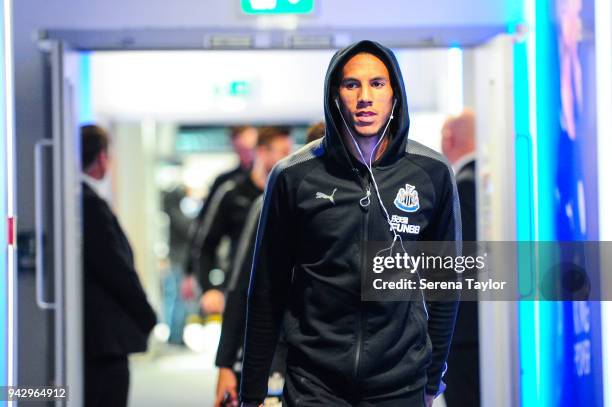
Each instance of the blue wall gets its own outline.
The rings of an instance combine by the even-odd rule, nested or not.
[[[573,241],[598,240],[597,175],[597,148],[596,141],[593,0],[584,0],[580,15],[583,31],[582,40],[578,42],[578,55],[567,64],[567,48],[558,46],[562,43],[559,10],[555,7],[564,1],[542,0],[524,2],[535,6],[535,60],[527,62],[535,65],[535,78],[536,98],[530,103],[536,103],[537,153],[537,207],[533,208],[537,215],[538,232],[534,239],[541,241]],[[592,406],[603,406],[600,307],[599,302],[564,302],[541,301],[519,303],[522,406],[553,407],[585,405]],[[568,258],[584,267],[589,260],[577,249],[561,253],[554,259],[547,258],[540,261],[540,270],[547,270],[552,263]],[[519,223],[519,239],[529,236],[528,227]],[[528,176],[517,172],[517,184]],[[562,101],[573,108],[564,110]],[[582,69],[582,78],[577,73],[576,66]],[[597,269],[597,264],[588,269]]]

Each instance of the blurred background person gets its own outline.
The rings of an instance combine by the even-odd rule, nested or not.
[[[229,277],[235,257],[238,240],[246,219],[249,207],[256,198],[263,193],[268,174],[276,162],[290,153],[292,145],[289,127],[265,127],[259,129],[256,152],[252,168],[248,174],[225,182],[220,186],[212,197],[207,211],[196,239],[199,250],[198,262],[194,265],[200,287],[203,293],[200,301],[202,310],[206,314],[217,314],[223,312],[224,304],[224,295],[223,290]],[[229,256],[229,265],[227,270],[216,269],[216,254],[220,243],[223,236],[230,239]]]
[[[168,249],[167,261],[164,268],[168,271],[162,281],[164,296],[164,319],[170,329],[168,343],[181,344],[184,326],[187,313],[187,308],[181,297],[179,290],[180,284],[184,275],[184,269],[187,259],[189,243],[189,231],[193,218],[184,210],[185,200],[189,199],[187,188],[182,184],[177,184],[162,193],[162,209],[167,217]]]
[[[474,301],[460,301],[456,324],[448,360],[448,370],[445,376],[447,387],[444,396],[448,407],[480,407],[479,370],[478,311],[478,303]],[[476,229],[476,177],[475,132],[475,116],[473,110],[466,109],[457,116],[449,117],[445,122],[442,129],[442,151],[452,165],[455,172],[461,210],[463,238],[464,242],[472,242],[477,240]]]
[[[216,394],[215,407],[219,407],[226,397],[236,404],[238,400],[237,393],[241,369],[241,360],[246,318],[247,294],[250,278],[253,254],[259,217],[263,203],[263,196],[259,196],[251,206],[241,234],[236,253],[236,258],[226,291],[227,295],[226,305],[223,314],[223,320],[220,340],[215,363],[219,369]],[[285,365],[286,347],[281,339],[271,370],[271,376],[275,374],[284,375]],[[324,137],[325,127],[323,120],[310,126],[307,131],[306,144]],[[282,392],[282,383],[279,388]]]
[[[310,126],[307,131],[306,140],[306,144],[323,137],[325,134],[325,124],[324,120],[319,122],[315,123]]]
[[[198,240],[202,234],[203,222],[210,205],[211,199],[215,194],[218,188],[227,181],[240,178],[248,174],[252,167],[254,155],[254,151],[257,141],[258,133],[257,128],[250,125],[230,127],[230,133],[231,145],[239,160],[238,166],[227,172],[221,174],[215,179],[208,192],[207,198],[204,203],[196,219],[192,224],[190,232],[190,240],[186,262],[185,273],[186,275],[181,285],[181,294],[184,299],[193,299],[196,280],[194,276],[198,267],[201,251],[201,240]]]
[[[127,406],[129,382],[128,354],[146,351],[148,335],[156,324],[156,315],[148,301],[135,269],[132,249],[122,229],[107,202],[96,193],[96,183],[105,177],[109,163],[108,149],[109,139],[104,129],[93,124],[81,127],[81,138],[83,177],[83,243],[85,363],[85,406]]]

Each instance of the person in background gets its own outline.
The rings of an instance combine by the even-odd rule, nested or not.
[[[263,191],[268,174],[276,162],[290,153],[292,145],[289,127],[265,127],[259,129],[259,133],[253,166],[247,176],[227,181],[220,186],[212,197],[197,238],[200,249],[199,262],[196,270],[199,283],[203,293],[201,300],[201,308],[205,314],[214,314],[223,312],[225,296],[223,290],[232,269],[239,237],[244,225],[248,210],[252,203]],[[222,271],[215,268],[215,258],[218,247],[223,237],[228,237],[230,241],[229,257],[230,261],[229,271]]]
[[[230,127],[230,138],[233,149],[239,160],[238,166],[227,172],[221,174],[216,178],[211,186],[208,194],[208,198],[212,198],[219,187],[227,181],[241,178],[248,174],[252,166],[258,134],[256,127],[248,125]],[[201,251],[201,241],[197,240],[201,233],[204,219],[208,210],[211,199],[206,199],[197,217],[193,223],[190,232],[190,240],[185,269],[185,277],[181,284],[181,296],[185,299],[189,299],[193,298],[196,281],[195,277],[196,271],[199,266],[199,262]]]
[[[449,367],[445,377],[447,385],[445,393],[445,399],[448,407],[478,407],[480,403],[479,374],[478,306],[476,301],[462,301],[459,307],[455,331],[448,360]],[[452,164],[456,175],[456,180],[461,208],[461,214],[463,230],[463,240],[469,242],[477,240],[476,225],[476,177],[475,142],[475,113],[469,109],[465,109],[459,116],[447,118],[442,130],[442,152]]]
[[[109,138],[104,129],[94,124],[81,127],[83,179],[83,251],[84,293],[85,407],[127,406],[129,383],[128,354],[146,351],[148,335],[156,324],[156,315],[148,301],[135,269],[133,254],[129,243],[118,221],[107,202],[95,192],[96,182],[102,180],[107,172],[109,160],[108,153]]]
[[[179,288],[184,274],[184,267],[188,251],[189,237],[189,229],[193,218],[183,209],[184,203],[187,198],[187,189],[183,184],[179,184],[166,191],[162,191],[162,209],[168,218],[168,269],[162,281],[164,297],[164,319],[170,329],[169,343],[182,344],[182,338],[185,321],[187,314],[187,308],[181,297]]]
[[[325,124],[324,120],[319,122],[315,123],[310,126],[307,131],[306,140],[306,144],[319,139],[323,137],[325,134]]]
[[[215,363],[219,370],[218,374],[216,398],[214,407],[219,407],[224,399],[228,399],[236,406],[238,402],[238,390],[241,367],[241,357],[246,317],[247,295],[257,230],[257,225],[263,202],[263,196],[259,196],[253,203],[250,208],[239,240],[232,274],[226,289],[227,295],[225,310],[224,309],[221,335]],[[280,341],[270,372],[284,375],[286,360],[286,344]],[[306,142],[310,143],[323,137],[325,133],[325,127],[324,122],[319,122],[310,126],[307,132]]]

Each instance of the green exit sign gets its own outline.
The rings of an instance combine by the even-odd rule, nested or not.
[[[314,6],[314,0],[241,0],[242,11],[247,14],[271,15],[274,14],[308,14],[313,12]]]

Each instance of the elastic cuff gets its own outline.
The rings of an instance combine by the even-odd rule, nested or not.
[[[429,395],[438,396],[444,392],[446,388],[446,384],[442,380],[437,384],[428,384],[425,389],[426,394]]]

